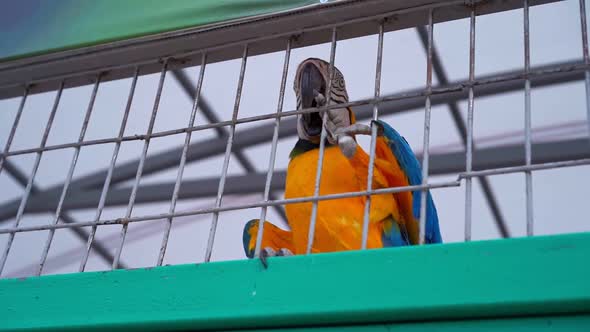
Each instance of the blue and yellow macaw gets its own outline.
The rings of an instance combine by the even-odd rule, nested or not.
[[[369,155],[356,143],[355,134],[370,134],[370,127],[356,123],[354,114],[349,107],[328,110],[324,125],[327,135],[319,194],[324,195],[367,190]],[[419,243],[420,191],[372,195],[369,219],[368,248],[376,248],[411,245]],[[363,217],[366,196],[350,198],[319,201],[317,219],[312,253],[361,249]],[[378,131],[374,169],[373,189],[422,184],[421,166],[406,140],[394,129],[383,121],[375,121]],[[297,125],[299,139],[290,155],[285,188],[285,198],[308,197],[313,195],[319,152],[319,144],[323,121],[319,112],[299,114]],[[297,109],[303,109],[323,106],[328,95],[331,105],[349,102],[342,72],[334,67],[330,92],[326,93],[329,77],[329,63],[314,57],[300,63],[295,77],[294,88],[297,99]],[[306,252],[312,202],[286,205],[286,214],[291,231],[284,230],[268,222],[264,224],[262,247],[271,252],[302,254]],[[429,192],[427,196],[425,243],[442,243],[436,208]],[[259,220],[252,220],[246,224],[243,234],[244,249],[248,257],[253,257],[259,224]]]

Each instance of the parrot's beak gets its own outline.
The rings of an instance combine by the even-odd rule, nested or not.
[[[320,94],[325,97],[326,86],[324,78],[316,66],[312,63],[308,63],[301,69],[300,84],[300,89],[302,105],[303,109],[321,106],[317,102],[316,97]],[[322,119],[318,111],[311,113],[306,113],[302,115],[303,127],[309,137],[319,136],[321,134],[322,124]]]

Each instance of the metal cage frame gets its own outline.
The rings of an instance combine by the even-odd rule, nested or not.
[[[590,152],[587,139],[571,140],[565,153],[554,143],[531,143],[531,87],[585,79],[589,132],[590,128],[590,63],[584,0],[580,0],[583,53],[581,61],[530,67],[529,6],[552,1],[507,1],[422,0],[400,1],[370,0],[366,1],[341,1],[285,12],[62,52],[0,63],[0,98],[22,96],[15,120],[0,159],[0,168],[15,178],[26,190],[21,199],[0,204],[0,222],[16,215],[16,224],[0,229],[9,239],[0,259],[0,275],[4,267],[16,233],[44,230],[50,231],[36,273],[41,275],[56,229],[70,229],[88,244],[78,271],[84,271],[90,251],[94,249],[116,269],[126,267],[120,260],[129,223],[160,219],[167,220],[156,267],[163,264],[173,219],[180,216],[213,214],[204,262],[210,261],[219,212],[260,207],[260,219],[265,220],[268,206],[277,209],[286,204],[311,202],[313,206],[306,253],[311,254],[318,202],[322,200],[367,196],[361,250],[366,248],[371,194],[422,191],[421,202],[425,202],[427,190],[465,185],[465,241],[471,240],[473,178],[479,180],[502,237],[509,237],[509,232],[486,176],[522,172],[525,176],[527,236],[534,235],[532,176],[533,171],[590,164]],[[425,110],[421,185],[319,196],[325,132],[322,128],[314,196],[278,200],[272,193],[284,184],[285,173],[274,170],[278,138],[295,134],[293,115],[330,109],[349,105],[354,108],[358,119],[378,119],[380,115],[396,113],[420,106]],[[330,42],[330,74],[333,70],[337,41],[370,34],[378,34],[374,97],[310,109],[282,111],[290,55],[292,48]],[[475,78],[476,16],[516,8],[523,8],[524,69]],[[524,164],[520,146],[508,146],[476,150],[473,139],[474,101],[477,97],[521,89],[525,91],[525,143]],[[380,88],[384,32],[415,26],[427,53],[427,75],[424,89],[381,95]],[[277,112],[240,118],[238,114],[248,56],[284,50],[284,60]],[[102,82],[131,77],[132,81],[118,137],[85,141],[85,135],[98,89]],[[470,17],[469,78],[453,83],[448,79],[434,45],[433,30],[436,22]],[[207,64],[241,57],[241,64],[231,121],[220,121],[200,93]],[[77,142],[46,145],[63,89],[90,84],[94,85]],[[38,148],[9,150],[29,94],[57,90],[41,143]],[[153,132],[165,78],[170,71],[193,101],[190,118],[185,128]],[[514,287],[509,288],[516,293],[508,302],[526,301],[525,309],[505,312],[509,315],[525,315],[543,301],[551,302],[543,313],[589,312],[590,290],[581,280],[590,273],[587,267],[579,266],[574,284],[582,288],[580,293],[562,288],[564,296],[560,302],[543,295],[522,294]],[[124,135],[138,76],[157,72],[160,76],[148,128],[142,135]],[[430,118],[432,105],[447,104],[465,148],[464,152],[435,155],[429,153]],[[583,257],[588,248],[587,233],[549,238],[517,239],[504,243],[451,244],[452,250],[480,252],[504,246],[522,246],[531,252],[573,239],[579,244],[566,252],[573,257]],[[35,177],[44,151],[74,148],[74,154],[64,183],[41,190],[35,184]],[[72,178],[81,147],[115,142],[110,167],[77,179]],[[181,192],[184,167],[189,162],[219,154],[224,154],[221,178],[190,181],[189,190]],[[333,259],[345,269],[345,258],[361,262],[364,257],[369,261],[391,255],[407,260],[407,255],[420,255],[420,250],[442,254],[447,245],[396,251],[390,250],[321,255],[317,260]],[[257,173],[240,149],[266,140],[272,132],[271,149],[266,173]],[[206,324],[207,316],[178,318],[186,324],[199,322],[199,327],[220,328],[279,326],[271,324],[257,324],[247,312],[240,312],[250,319],[245,326],[230,318],[224,323],[220,312],[207,311],[216,323]],[[151,138],[185,134],[184,144],[175,151],[180,151],[180,160],[170,151],[147,156]],[[103,225],[121,225],[119,246],[114,256],[94,239],[97,228]],[[175,183],[139,186],[142,175],[177,166],[178,171]],[[139,159],[115,167],[121,142],[144,141]],[[210,207],[179,212],[175,210],[178,198],[216,196],[215,204]],[[169,213],[131,217],[135,203],[169,201]],[[265,192],[262,200],[254,203],[222,205],[223,194],[261,191]],[[55,210],[52,222],[39,226],[19,226],[24,213]],[[361,309],[343,305],[335,309],[342,314],[353,309],[355,319],[327,319],[328,323],[362,323],[387,321],[382,314],[364,321],[359,315]],[[31,175],[25,175],[9,161],[10,156],[36,154]],[[315,266],[312,257],[294,257],[291,267],[286,259],[274,276],[284,276],[295,268]],[[262,273],[252,262],[212,263],[201,278],[210,277],[223,263],[234,269],[238,264],[251,273]],[[66,212],[77,208],[94,206],[98,200],[97,212],[92,220],[77,221]],[[243,141],[235,141],[237,124],[271,119],[275,123],[248,129]],[[105,205],[127,204],[126,214],[118,218],[100,218]],[[205,129],[217,130],[217,142],[191,143],[191,135]],[[252,175],[228,177],[227,172],[232,154]],[[32,283],[82,281],[91,273],[67,277],[59,276],[36,279]],[[371,189],[377,130],[374,125],[371,132],[370,163],[367,187]],[[187,278],[200,272],[188,267],[163,267],[160,273],[176,273]],[[456,180],[433,183],[429,181],[429,174],[460,173]],[[182,68],[201,64],[196,86],[192,85]],[[122,273],[152,273],[145,271],[116,271],[108,277],[130,285],[131,279]],[[467,123],[462,119],[456,101],[468,99]],[[433,319],[443,317],[425,309],[411,319]],[[424,243],[425,204],[421,204],[420,243]],[[195,124],[195,116],[200,109],[208,119],[210,124]],[[484,298],[472,296],[465,301],[486,308]],[[381,305],[402,316],[407,307],[394,307],[381,301]],[[134,178],[133,186],[111,189],[111,185]],[[163,329],[162,321],[132,320],[136,327],[150,322]],[[106,322],[112,326],[129,326],[117,318]],[[452,306],[452,298],[446,295],[439,306]],[[74,326],[83,322],[65,319],[59,323]],[[256,255],[260,252],[262,228],[256,241]],[[299,314],[319,318],[300,307]],[[433,86],[433,74],[438,78],[439,86]],[[92,226],[90,234],[80,227]],[[14,285],[17,281],[7,280],[4,285]],[[541,262],[543,257],[536,255],[534,262]],[[518,268],[517,261],[511,261],[511,267]],[[361,303],[370,303],[370,298],[363,298]],[[198,46],[187,50],[186,44]],[[501,257],[509,259],[508,250]],[[532,277],[532,271],[522,275]]]

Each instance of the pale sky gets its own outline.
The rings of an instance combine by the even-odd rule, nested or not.
[[[590,222],[581,212],[590,195],[588,179],[590,166],[533,172],[535,234],[548,234],[590,231]],[[581,59],[582,51],[578,1],[571,0],[530,8],[531,66]],[[522,10],[477,17],[476,38],[476,76],[500,71],[520,69],[523,65]],[[426,57],[414,28],[385,34],[382,89],[383,95],[425,86]],[[248,58],[239,118],[276,112],[284,52]],[[586,120],[584,85],[582,81],[532,90],[532,125],[536,128]],[[483,142],[491,136],[522,132],[524,125],[524,92],[519,91],[475,100],[475,140]],[[372,36],[338,42],[335,63],[344,75],[351,100],[373,96],[377,36]],[[203,262],[212,215],[175,218],[165,264]],[[131,79],[101,84],[86,139],[115,137],[119,129]],[[435,24],[434,39],[450,80],[465,79],[468,75],[469,19]],[[223,121],[231,118],[240,64],[240,59],[207,65],[203,94]],[[64,91],[47,145],[77,141],[92,85]],[[132,267],[155,266],[165,223],[152,221],[130,224],[121,260]],[[525,193],[524,174],[491,176],[490,181],[513,237],[525,235]],[[11,150],[38,147],[55,96],[54,92],[29,96]],[[241,230],[246,221],[261,216],[259,208],[221,213],[212,260],[243,259]],[[461,187],[433,190],[444,242],[463,241],[465,183]],[[154,132],[187,126],[192,104],[169,72],[166,80]],[[4,276],[29,276],[38,261],[48,232],[17,233]],[[77,271],[84,245],[69,230],[57,230],[45,270],[47,274]],[[158,81],[158,73],[139,79],[125,135],[145,134]],[[43,188],[63,182],[71,161],[73,149],[45,152],[35,182]],[[445,151],[458,146],[459,138],[446,106],[436,106],[432,110],[431,150]],[[382,118],[405,136],[416,153],[422,151],[424,109]],[[478,184],[474,181],[473,218],[473,239],[493,239],[499,236]],[[82,147],[74,178],[108,166],[114,144]],[[296,106],[292,85],[296,65],[308,57],[329,58],[329,44],[292,50],[284,108],[291,111]],[[184,180],[219,176],[224,155],[190,164],[185,168]],[[20,99],[0,100],[0,148],[4,146]],[[4,170],[0,175],[0,202],[19,197],[24,190]],[[261,173],[267,170],[270,143],[249,147],[244,151]],[[148,155],[181,145],[184,141],[184,134],[152,139]],[[121,226],[100,226],[96,237],[115,253]],[[279,141],[275,170],[286,169],[289,153],[297,138],[291,137]],[[117,164],[140,157],[143,141],[122,143]],[[169,202],[135,205],[133,216],[168,212]],[[141,184],[175,181],[178,169],[172,168],[158,174],[142,177]],[[21,226],[51,223],[54,212],[26,215],[21,222]],[[214,197],[207,199],[179,201],[177,211],[213,206]],[[245,196],[226,196],[222,204],[231,205],[260,200],[261,193]],[[35,155],[10,157],[26,174],[30,173]],[[102,219],[123,217],[126,206],[105,208]],[[95,208],[70,212],[80,222],[94,219]],[[103,270],[111,268],[94,254],[89,261],[88,270]],[[193,133],[192,143],[216,136],[213,129]],[[228,175],[245,174],[243,168],[232,157]],[[266,219],[283,226],[278,216],[269,208]],[[457,175],[432,177],[432,182],[455,180]],[[567,138],[588,135],[584,129],[569,133]],[[237,131],[262,124],[258,122],[237,125]],[[190,76],[195,83],[199,67],[187,69]],[[522,136],[517,135],[506,143],[522,142]],[[207,121],[199,114],[195,123],[203,125]],[[0,248],[4,247],[7,235],[0,235]],[[467,109],[465,101],[460,106],[465,120]],[[362,138],[361,143],[368,147],[368,138]],[[0,226],[12,226],[13,219]],[[533,136],[533,142],[541,140],[541,136]],[[487,146],[500,144],[493,140]],[[128,186],[131,180],[119,185]]]

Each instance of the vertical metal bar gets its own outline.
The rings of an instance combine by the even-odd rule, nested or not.
[[[382,68],[383,43],[384,33],[384,21],[381,21],[379,25],[378,43],[374,91],[375,100],[380,97],[381,74]],[[372,123],[371,130],[371,137],[369,163],[367,181],[367,190],[372,190],[372,183],[374,171],[374,166],[377,135],[377,127],[375,123]],[[371,199],[371,195],[367,195],[365,206],[362,233],[362,238],[361,249],[367,249],[367,241],[370,217]],[[373,105],[373,113],[372,120],[374,121],[378,120],[378,104],[376,101]]]
[[[3,168],[5,157],[9,150],[15,135],[26,101],[29,91],[29,86],[26,86],[24,90],[22,98],[12,126],[2,155],[0,155],[0,175]]]
[[[132,213],[144,165],[151,138],[151,136],[155,122],[161,96],[166,75],[168,63],[168,59],[165,59],[162,68],[153,108],[147,131],[146,136],[135,179],[126,212],[125,219],[129,218]],[[120,241],[112,266],[112,269],[117,269],[121,254],[123,248],[128,227],[128,223],[123,223],[121,232]]]
[[[196,88],[189,79],[184,70],[173,70],[172,73],[180,84],[182,88],[190,99],[194,101],[194,92]],[[235,147],[232,152],[237,161],[243,167],[247,174],[251,174],[256,173],[256,170],[249,158],[245,155],[240,147]],[[206,118],[209,123],[216,123],[220,121],[214,110],[202,95],[199,102],[199,108],[202,115]],[[283,221],[287,222],[287,220],[283,206],[273,205],[272,207],[281,218]],[[223,127],[215,127],[214,129],[217,135],[220,139],[227,139],[227,130]],[[273,200],[277,199],[276,194],[271,193],[268,199]]]
[[[36,156],[31,173],[17,212],[14,228],[18,227],[23,215],[34,181],[36,175],[39,167],[43,151],[38,151]],[[57,92],[51,112],[39,147],[42,149],[45,148],[49,133],[52,126],[63,90],[64,86],[64,81],[62,81]],[[0,275],[1,275],[11,248],[16,233],[10,233],[9,238],[0,262]]]
[[[192,131],[187,131],[185,138],[176,180],[169,209],[170,214],[174,214],[178,197],[186,161],[186,157],[192,134]],[[191,127],[194,125],[199,102],[200,95],[205,72],[206,64],[207,54],[203,52],[202,57],[200,71],[195,94],[195,98],[189,121],[187,127]],[[166,226],[157,262],[157,266],[161,266],[163,262],[172,225],[173,216],[166,219],[167,221]]]
[[[468,100],[467,133],[466,150],[466,172],[472,172],[473,141],[474,106],[474,89],[472,85],[474,81],[475,55],[475,29],[476,25],[475,20],[475,13],[476,7],[475,3],[471,3],[470,32],[469,70],[469,83],[470,81]],[[467,176],[466,180],[465,203],[465,241],[471,241],[472,235],[472,178]]]
[[[582,34],[583,56],[584,62],[586,65],[590,64],[590,60],[588,43],[587,22],[586,17],[585,0],[579,0],[580,12],[581,28]],[[585,74],[585,80],[586,100],[587,122],[589,139],[590,137],[590,71],[586,69]]]
[[[267,202],[270,197],[270,188],[275,165],[276,152],[277,148],[279,129],[281,117],[277,116],[275,120],[275,124],[272,141],[271,150],[264,192],[264,201]],[[289,38],[287,42],[284,59],[284,63],[277,107],[277,115],[281,114],[283,106],[285,90],[291,51],[291,38]],[[258,232],[256,240],[255,251],[255,256],[259,256],[261,248],[264,228],[264,222],[266,218],[267,206],[262,206]]]
[[[78,146],[74,148],[74,154],[70,166],[61,194],[52,224],[57,224],[61,216],[64,201],[68,191],[78,159],[81,147]],[[93,89],[79,136],[78,143],[82,142],[84,139],[94,105],[100,82],[101,76],[102,75],[98,74]],[[50,229],[48,235],[41,257],[38,268],[35,275],[41,275],[55,233],[55,229]]]
[[[325,146],[325,142],[327,134],[325,127],[328,116],[327,115],[327,111],[324,111],[322,115],[322,127],[320,137],[319,155],[316,173],[313,198],[317,198],[319,196],[320,186],[323,164]],[[334,68],[335,56],[337,40],[337,29],[335,26],[332,30],[331,49],[329,71],[329,79],[326,91],[326,106],[329,106],[331,101],[331,90]],[[318,205],[318,201],[314,200],[312,203],[312,209],[308,234],[306,254],[310,254],[312,250],[315,233],[315,228],[317,220]]]
[[[484,197],[494,218],[494,221],[502,237],[510,237],[509,230],[499,205],[488,178],[486,177],[476,177],[481,187]],[[463,120],[458,104],[454,100],[447,103],[451,116],[465,148],[467,144],[467,127]],[[434,44],[433,49],[433,73],[438,79],[438,84],[443,86],[451,84],[444,70],[442,62],[437,53],[437,50]],[[426,52],[428,47],[428,33],[426,27],[420,26],[416,28],[425,52]],[[479,2],[481,0],[471,0],[465,2],[472,4]],[[474,143],[473,150],[475,151],[476,147]]]
[[[5,160],[5,155],[9,150],[22,114],[27,96],[30,88],[27,86],[24,91],[19,108],[16,115],[4,150],[4,154],[0,154],[0,173],[2,170],[3,164]],[[22,175],[20,171],[13,169],[11,170],[10,164],[7,160],[7,172],[16,179],[20,186],[26,187],[28,181],[25,175]],[[71,231],[82,240],[86,238],[87,236],[81,228],[71,228]],[[61,217],[62,220],[67,223],[72,223],[75,221],[68,214],[64,213]],[[104,247],[100,246],[99,245],[98,252],[106,261],[108,254]],[[31,194],[34,195],[41,191],[33,182],[31,189]]]
[[[531,139],[531,89],[530,80],[528,76],[530,69],[530,49],[529,26],[529,4],[528,0],[524,0],[524,50],[525,90],[525,165],[531,165],[532,154]],[[534,231],[533,228],[533,208],[532,185],[532,175],[531,171],[525,171],[526,209],[526,232],[527,236],[532,236]]]
[[[234,137],[236,124],[240,102],[248,54],[248,44],[245,44],[243,52],[241,66],[235,100],[234,108],[232,116],[232,122],[227,141],[226,148],[220,181],[219,183],[215,206],[217,209],[221,206],[226,178],[229,164]],[[219,215],[219,211],[213,213],[212,223],[209,234],[205,256],[205,262],[210,262],[211,257]]]
[[[115,144],[110,164],[107,173],[99,201],[97,211],[95,215],[94,222],[97,222],[100,218],[106,202],[106,196],[109,190],[114,169],[120,148],[121,144],[121,138],[123,137],[132,103],[139,72],[139,67],[136,67],[129,92],[126,106],[118,135],[118,140]],[[93,226],[87,240],[86,250],[79,266],[79,272],[83,272],[86,266],[95,236],[97,230],[97,226]]]
[[[422,172],[422,184],[425,185],[428,183],[429,165],[429,146],[430,128],[431,106],[432,77],[433,31],[433,9],[430,9],[428,16],[428,38],[427,61],[427,77],[426,81],[427,89],[427,93],[425,107],[424,134]],[[420,204],[420,217],[419,240],[420,244],[425,244],[425,238],[427,197],[428,191],[426,188],[421,191]]]

